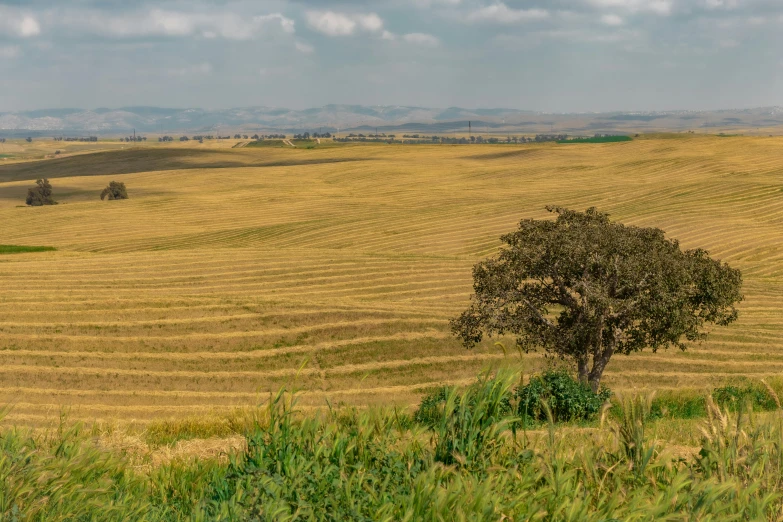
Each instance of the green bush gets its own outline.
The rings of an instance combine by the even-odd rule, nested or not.
[[[597,393],[592,392],[590,388],[580,383],[564,370],[552,370],[531,378],[528,384],[515,389],[509,388],[508,392],[500,399],[497,406],[499,415],[506,416],[514,413],[512,401],[516,402],[516,414],[525,420],[547,421],[546,409],[549,408],[555,422],[563,422],[592,419],[600,410],[602,406],[611,396],[610,390],[603,388]],[[415,422],[432,428],[443,419],[444,413],[449,398],[453,395],[454,404],[450,407],[456,412],[461,406],[461,401],[466,401],[464,413],[474,409],[483,393],[479,382],[470,387],[464,395],[457,394],[454,388],[444,387],[436,389],[424,397],[413,416]]]
[[[712,397],[717,404],[732,411],[749,406],[754,410],[767,411],[771,411],[777,408],[777,404],[774,397],[771,394],[763,385],[751,383],[744,384],[746,385],[734,384],[714,389],[712,393]]]
[[[595,394],[590,388],[573,378],[568,372],[561,370],[550,370],[539,376],[532,377],[527,385],[518,388],[515,393],[518,406],[518,415],[524,419],[542,421],[547,420],[547,408],[551,412],[552,418],[555,422],[582,420],[588,420],[594,417],[600,410],[602,406],[611,396],[610,389],[602,388]]]

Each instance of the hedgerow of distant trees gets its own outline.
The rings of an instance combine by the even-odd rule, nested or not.
[[[388,143],[427,144],[433,143],[446,144],[497,144],[501,143],[512,144],[527,143],[583,141],[588,142],[594,139],[606,139],[604,141],[615,141],[611,138],[619,138],[630,139],[625,136],[618,136],[607,134],[596,134],[589,138],[578,138],[570,137],[566,134],[540,134],[533,137],[520,136],[490,137],[486,138],[482,136],[457,137],[419,134],[403,134],[401,140],[397,140],[394,134],[377,133],[376,134],[351,133],[341,138],[334,137],[334,141],[345,142],[358,141],[362,142],[371,141],[382,141]]]
[[[100,196],[102,201],[107,198],[109,200],[115,200],[128,199],[127,189],[124,183],[122,182],[111,181],[109,185],[102,191]]]
[[[54,137],[53,140],[55,141],[78,142],[98,142],[98,136],[76,137],[64,137]]]
[[[327,139],[332,137],[331,133],[327,132],[323,133],[314,132],[314,133],[305,132],[300,134],[294,134],[293,139],[318,139],[323,138]]]
[[[36,180],[36,187],[28,189],[26,204],[30,206],[35,206],[54,205],[58,203],[53,198],[53,189],[48,179],[45,178]]]
[[[590,142],[596,139],[605,139],[612,142],[612,138],[619,138],[630,139],[623,135],[604,134],[598,133],[592,136],[570,136],[566,134],[538,134],[533,137],[525,136],[486,137],[479,135],[464,136],[458,137],[445,135],[403,134],[399,140],[396,134],[376,133],[350,133],[342,137],[338,137],[328,132],[306,132],[293,134],[293,139],[301,140],[316,139],[332,139],[339,142],[365,141],[380,141],[388,143],[427,144],[435,143],[444,144],[513,144],[552,142]],[[237,133],[233,135],[195,135],[191,137],[184,135],[177,138],[181,142],[186,142],[192,140],[201,143],[205,140],[250,139],[257,141],[288,139],[286,134],[276,133],[263,135],[257,133],[251,136]],[[146,141],[147,137],[139,136],[130,136],[119,139],[126,142],[136,141],[137,142]],[[65,141],[97,141],[97,137],[92,137],[84,138],[65,138]],[[174,142],[176,137],[165,135],[157,138],[159,142]]]

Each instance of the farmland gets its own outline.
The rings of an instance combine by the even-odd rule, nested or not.
[[[614,390],[688,388],[701,390],[733,378],[778,375],[783,368],[783,323],[777,308],[783,297],[783,138],[660,135],[622,143],[446,146],[351,145],[307,148],[262,147],[234,149],[205,145],[144,146],[99,152],[81,151],[63,158],[0,163],[0,245],[51,246],[55,251],[0,254],[0,402],[14,404],[4,422],[34,426],[49,425],[66,407],[72,419],[144,423],[160,418],[224,414],[234,408],[257,404],[268,392],[295,381],[304,391],[301,406],[412,404],[433,385],[469,383],[483,367],[519,361],[489,342],[469,352],[450,336],[447,321],[466,306],[471,289],[471,266],[500,246],[499,238],[524,217],[545,217],[544,205],[556,204],[581,210],[594,205],[626,224],[660,227],[688,248],[700,248],[744,271],[746,296],[739,321],[727,328],[715,328],[708,340],[685,351],[614,357],[605,380]],[[36,177],[49,177],[59,206],[23,208],[25,193]],[[130,199],[102,203],[97,194],[112,180],[125,182]],[[545,363],[540,353],[522,357],[528,372]]]

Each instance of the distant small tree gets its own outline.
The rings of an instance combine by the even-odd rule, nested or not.
[[[54,205],[58,203],[52,198],[52,186],[47,178],[36,180],[36,187],[28,190],[26,201],[26,204],[30,206],[35,206]]]
[[[597,391],[604,371],[611,357],[617,353],[629,354],[650,346],[653,350],[674,346],[685,349],[682,338],[693,341],[704,337],[704,323],[727,325],[737,319],[736,303],[742,300],[740,271],[711,258],[703,249],[681,251],[678,241],[666,239],[662,230],[611,223],[608,215],[592,208],[583,213],[556,207],[547,208],[558,216],[555,221],[526,219],[520,222],[519,230],[501,238],[506,245],[496,257],[476,264],[473,271],[475,293],[471,306],[450,324],[468,348],[479,342],[484,334],[515,334],[519,346],[524,349],[543,347],[550,354],[575,361],[580,381]]]
[[[28,143],[32,142],[32,138],[31,137],[27,137],[26,140]]]
[[[115,200],[128,199],[128,196],[125,184],[122,182],[111,181],[109,185],[101,191],[101,200],[108,198],[108,200]]]

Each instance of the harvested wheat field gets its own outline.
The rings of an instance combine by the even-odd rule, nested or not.
[[[545,217],[544,205],[555,204],[582,210],[595,205],[623,223],[660,227],[688,248],[700,247],[744,271],[746,296],[739,321],[727,328],[714,328],[708,340],[686,350],[613,357],[605,381],[612,389],[689,387],[704,388],[737,376],[779,375],[783,370],[783,318],[775,308],[783,301],[783,138],[659,136],[612,144],[427,146],[353,145],[306,148],[143,147],[0,166],[0,244],[53,246],[58,251],[0,254],[0,402],[15,405],[4,422],[46,426],[66,408],[71,419],[147,422],[166,417],[226,413],[233,408],[257,404],[272,390],[294,383],[306,391],[301,404],[314,407],[330,405],[413,404],[425,388],[444,383],[469,382],[486,365],[520,362],[513,349],[506,355],[490,342],[468,353],[449,333],[448,320],[466,306],[471,289],[471,266],[500,246],[499,235],[513,230],[521,217]],[[59,206],[24,208],[25,191],[37,177],[50,177]],[[101,201],[98,193],[112,180],[126,183],[131,200]],[[522,358],[528,372],[544,363],[540,353]]]

